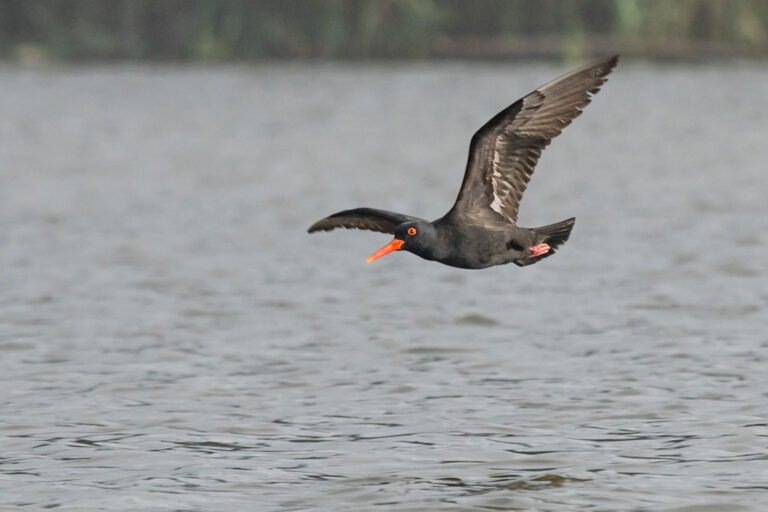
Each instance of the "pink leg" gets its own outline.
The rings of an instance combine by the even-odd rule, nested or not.
[[[533,258],[547,254],[552,248],[546,243],[540,243],[530,247],[528,249],[530,253],[528,257]]]

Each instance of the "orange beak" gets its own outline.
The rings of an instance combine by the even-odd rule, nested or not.
[[[392,252],[400,250],[404,244],[404,241],[399,239],[395,238],[386,245],[382,247],[369,256],[366,260],[366,262],[371,262],[388,254]]]

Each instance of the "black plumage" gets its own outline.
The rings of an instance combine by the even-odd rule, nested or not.
[[[332,230],[339,227],[372,230],[396,235],[391,242],[369,257],[369,261],[396,250],[406,250],[427,259],[462,268],[482,268],[511,262],[521,266],[529,265],[549,256],[569,238],[575,219],[571,218],[551,225],[531,229],[517,226],[519,204],[543,150],[589,103],[618,61],[618,55],[580,67],[540,87],[497,114],[476,132],[471,140],[467,167],[456,202],[446,215],[432,222],[402,214],[370,208],[358,208],[339,212],[318,221],[309,228],[309,232]]]

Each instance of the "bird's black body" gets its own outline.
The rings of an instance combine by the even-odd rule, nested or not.
[[[618,56],[581,67],[537,89],[495,116],[476,132],[472,138],[465,176],[455,204],[446,215],[432,222],[402,214],[370,208],[360,208],[342,211],[320,220],[309,228],[309,232],[331,230],[338,227],[364,229],[394,234],[395,238],[387,245],[372,255],[369,261],[396,250],[406,250],[426,259],[461,268],[478,269],[512,262],[520,266],[529,265],[549,256],[569,238],[575,219],[571,218],[551,225],[530,229],[517,226],[517,215],[520,201],[542,151],[586,106],[617,62]]]
[[[552,233],[545,230],[527,229],[500,223],[496,226],[467,224],[457,224],[452,217],[447,216],[431,222],[415,218],[398,226],[394,233],[396,239],[403,240],[404,244],[401,248],[428,260],[433,260],[455,267],[469,269],[478,269],[512,262],[520,266],[528,265],[548,256],[552,252],[532,259],[528,248],[542,242],[548,242],[553,248],[565,242],[575,219],[570,219],[563,222],[565,237],[556,241]],[[407,232],[409,227],[417,228],[417,236],[409,236]]]

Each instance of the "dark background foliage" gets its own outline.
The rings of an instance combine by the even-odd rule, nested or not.
[[[93,59],[162,60],[242,60],[268,58],[314,59],[319,58],[350,59],[377,58],[419,59],[441,57],[521,58],[543,56],[573,58],[612,51],[649,57],[690,59],[738,56],[762,58],[768,54],[768,2],[761,0],[481,0],[257,0],[0,0],[0,56],[8,59],[65,61]]]

